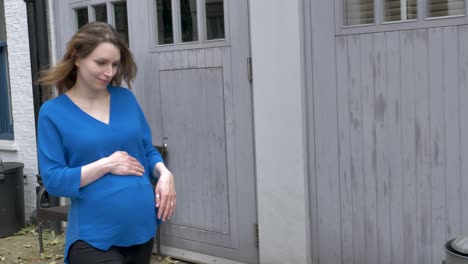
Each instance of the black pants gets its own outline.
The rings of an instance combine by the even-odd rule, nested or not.
[[[149,264],[151,259],[153,244],[153,238],[147,242],[142,244],[125,247],[112,246],[109,250],[105,251],[97,249],[82,240],[79,240],[72,244],[69,251],[68,258],[70,264],[96,264],[100,263],[111,264]]]

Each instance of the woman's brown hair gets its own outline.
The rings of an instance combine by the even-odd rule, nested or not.
[[[77,58],[84,58],[90,54],[99,44],[106,42],[113,44],[120,50],[121,56],[120,64],[117,72],[109,84],[113,85],[120,86],[123,79],[130,89],[131,84],[135,78],[137,72],[137,68],[132,53],[113,27],[106,23],[100,22],[90,22],[82,27],[71,39],[67,44],[66,50],[62,60],[52,67],[39,73],[39,77],[36,82],[47,88],[54,86],[58,89],[59,95],[70,89],[76,82],[77,67],[74,65]]]

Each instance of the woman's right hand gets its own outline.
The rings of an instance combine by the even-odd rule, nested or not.
[[[115,175],[131,175],[142,176],[145,170],[138,160],[131,156],[125,151],[115,151],[111,156],[107,157],[109,164],[109,172]]]

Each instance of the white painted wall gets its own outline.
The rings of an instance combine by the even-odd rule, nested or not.
[[[306,142],[305,93],[303,73],[304,61],[302,7],[302,0],[250,0],[251,38],[253,73],[253,91],[257,187],[259,231],[259,250],[261,263],[310,263],[308,195]]]
[[[8,50],[9,71],[13,118],[14,122],[14,135],[15,139],[12,141],[0,140],[0,157],[5,161],[15,161],[25,163],[24,174],[27,175],[24,188],[25,192],[25,202],[26,220],[29,220],[30,213],[35,209],[36,199],[36,195],[35,191],[36,183],[36,175],[38,172],[36,150],[36,143],[33,99],[30,60],[29,43],[27,21],[26,5],[24,1],[14,0],[4,0]]]

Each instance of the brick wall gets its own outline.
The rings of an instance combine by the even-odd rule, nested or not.
[[[5,161],[16,161],[24,163],[25,167],[24,172],[26,176],[25,185],[25,202],[26,220],[29,220],[30,213],[35,209],[36,197],[35,190],[36,184],[36,180],[35,176],[38,172],[37,161],[34,116],[30,59],[26,7],[25,1],[15,0],[4,0],[8,50],[9,72],[12,106],[12,111],[14,123],[14,136],[15,138],[13,142],[4,141],[0,142],[0,157]],[[15,150],[4,150],[13,148]]]

